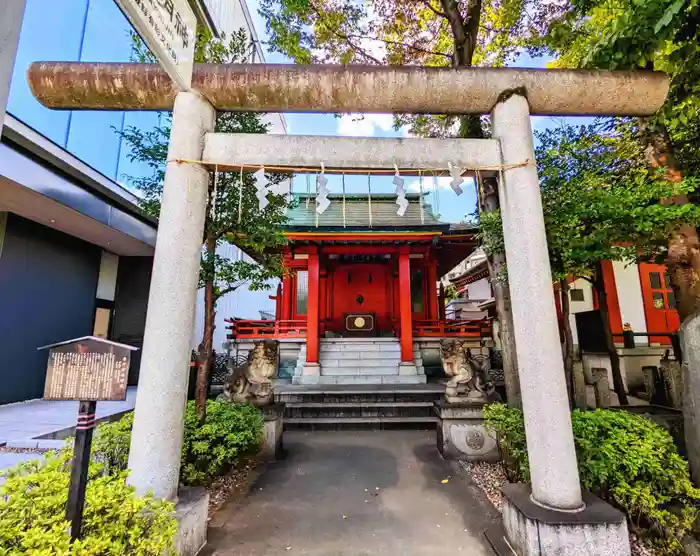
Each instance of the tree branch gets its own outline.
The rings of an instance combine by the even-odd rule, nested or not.
[[[442,56],[451,59],[453,55],[447,53],[429,50],[410,44],[377,37],[365,37],[361,35],[356,35],[352,34],[350,35],[346,35],[350,38],[355,38],[366,39],[381,42],[387,44],[398,46],[409,49],[415,51],[433,55]]]
[[[309,5],[316,14],[319,19],[324,22],[327,28],[336,35],[339,39],[343,40],[354,50],[359,54],[379,65],[383,65],[383,62],[368,53],[353,43],[347,35],[340,31],[340,29],[336,26],[331,26],[322,14],[314,2],[309,2]]]
[[[422,4],[423,4],[434,13],[440,17],[442,17],[447,18],[447,14],[437,9],[431,4],[431,0],[420,0]]]

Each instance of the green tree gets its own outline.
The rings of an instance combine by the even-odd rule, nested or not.
[[[519,0],[367,0],[360,2],[353,0],[262,0],[260,13],[266,20],[270,47],[301,64],[318,63],[443,66],[461,67],[482,66],[501,66],[516,56],[519,48],[536,28],[538,33],[544,32],[550,12],[555,9],[548,3]],[[510,305],[507,283],[493,279],[505,264],[503,253],[491,256],[489,263],[499,319],[508,404],[520,405],[520,399]],[[407,125],[414,135],[425,137],[450,137],[479,138],[485,136],[479,116],[427,115],[395,115],[396,128]],[[480,211],[498,210],[497,186],[487,184],[480,192]]]
[[[653,69],[666,72],[670,78],[670,88],[666,103],[655,116],[641,121],[637,127],[637,136],[644,146],[648,164],[654,168],[664,168],[669,180],[681,180],[683,176],[697,176],[700,168],[700,54],[700,0],[574,0],[557,4],[546,26],[535,29],[524,43],[535,53],[545,51],[557,57],[554,66],[565,67],[613,69]],[[681,319],[685,319],[700,309],[700,242],[696,227],[685,225],[678,228],[670,239],[667,260]],[[689,196],[680,194],[663,201],[678,204],[688,202]],[[697,196],[689,200],[697,202]]]
[[[206,406],[211,368],[217,302],[225,295],[245,285],[251,290],[269,289],[269,280],[279,277],[282,271],[280,257],[273,252],[285,241],[279,227],[285,220],[287,200],[284,196],[270,193],[267,197],[270,204],[260,211],[254,177],[250,172],[220,171],[210,176],[199,285],[204,291],[204,330],[197,357],[196,409],[201,420],[206,419]],[[157,217],[160,211],[171,122],[171,115],[167,114],[160,125],[147,132],[132,126],[121,132],[130,148],[129,160],[145,163],[152,171],[151,175],[130,178],[130,182],[142,193],[141,206],[148,213]],[[244,62],[249,58],[250,41],[242,28],[228,38],[215,39],[209,33],[200,33],[194,55],[198,62],[218,63]],[[226,133],[267,133],[268,125],[262,121],[260,114],[250,113],[217,113],[215,131]],[[217,253],[226,244],[236,245],[255,260],[232,260]],[[149,59],[139,38],[134,37],[136,58]],[[280,174],[266,175],[272,184],[278,184],[286,177]]]
[[[629,262],[667,259],[669,239],[681,225],[697,226],[700,222],[700,208],[692,204],[665,204],[663,200],[674,196],[691,194],[696,189],[697,179],[688,177],[681,180],[669,180],[666,173],[648,166],[643,145],[636,140],[638,130],[633,120],[598,120],[593,125],[577,127],[565,125],[536,134],[538,141],[536,154],[553,280],[560,282],[563,303],[565,340],[565,363],[570,388],[573,362],[572,341],[568,311],[568,277],[581,277],[590,280],[597,294],[606,337],[606,346],[613,370],[614,387],[621,404],[627,403],[619,362],[610,326],[601,262],[607,260]],[[487,250],[503,250],[500,217],[494,214],[481,218],[482,234]]]

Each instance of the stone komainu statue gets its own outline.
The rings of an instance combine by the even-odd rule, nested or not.
[[[488,401],[495,390],[489,378],[489,357],[480,355],[472,356],[470,349],[466,347],[464,340],[454,340],[448,341],[442,340],[441,345],[441,357],[444,370],[449,379],[445,393],[446,400],[451,403],[470,401]]]
[[[275,374],[277,369],[277,341],[267,340],[263,342],[257,342],[251,351],[246,362],[239,366],[235,366],[235,362],[228,362],[231,367],[231,377],[224,387],[224,397],[238,403],[247,403],[259,406],[271,404],[273,398],[272,383],[272,378]]]

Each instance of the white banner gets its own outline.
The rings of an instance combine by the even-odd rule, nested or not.
[[[194,59],[194,49],[196,37],[196,18],[187,0],[115,0],[159,62],[181,89],[190,90]]]

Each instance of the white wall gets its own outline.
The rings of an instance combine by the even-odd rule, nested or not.
[[[486,300],[492,297],[490,282],[487,278],[483,278],[472,283],[467,285],[468,298],[475,300]]]
[[[218,301],[213,344],[215,350],[220,351],[228,333],[225,320],[232,317],[255,320],[262,319],[260,311],[266,311],[275,314],[275,301],[268,298],[276,294],[278,281],[270,281],[270,289],[262,291],[251,291],[244,285],[237,290],[226,295]],[[197,303],[195,317],[195,328],[192,340],[193,350],[197,347],[201,341],[204,327],[204,291],[200,289],[197,295]],[[230,244],[226,244],[217,251],[221,255],[233,259],[243,258],[250,261],[251,259],[238,248]]]
[[[641,285],[638,265],[634,263],[627,265],[621,262],[613,261],[613,267],[620,309],[623,326],[626,322],[630,324],[634,332],[647,332],[646,318],[644,309]],[[644,337],[636,337],[635,342],[645,346],[648,342]]]
[[[101,258],[96,296],[99,299],[111,301],[115,300],[116,289],[119,258],[116,254],[103,250],[101,254]]]
[[[584,299],[583,301],[570,301],[570,321],[574,344],[578,344],[578,334],[576,324],[575,314],[581,312],[589,311],[594,309],[593,298],[593,292],[592,285],[585,279],[580,278],[569,284],[570,289],[577,289],[583,291]]]

